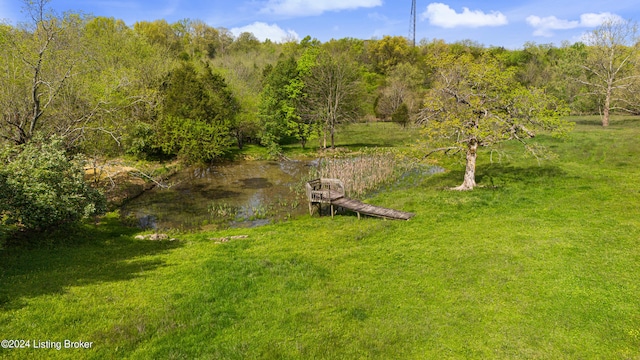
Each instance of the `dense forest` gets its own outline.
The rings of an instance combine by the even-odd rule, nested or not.
[[[424,128],[432,118],[445,125],[452,118],[438,114],[449,113],[447,100],[433,92],[452,95],[456,104],[472,103],[496,95],[514,100],[493,105],[511,118],[522,117],[511,110],[516,98],[537,114],[600,114],[606,127],[610,112],[640,113],[638,97],[640,50],[633,21],[609,21],[585,37],[584,42],[555,44],[526,43],[518,50],[484,46],[469,40],[453,43],[424,39],[414,46],[404,37],[392,36],[368,40],[349,38],[321,42],[311,37],[284,42],[260,41],[249,32],[234,36],[226,29],[213,27],[202,21],[187,19],[173,23],[162,20],[134,23],[131,27],[118,19],[75,13],[53,15],[41,0],[27,9],[31,21],[18,25],[0,24],[0,160],[4,164],[0,174],[0,220],[7,226],[22,226],[36,229],[99,212],[104,206],[90,187],[84,186],[81,177],[68,176],[79,169],[78,159],[126,156],[142,159],[178,159],[187,163],[208,163],[227,157],[230,151],[251,143],[266,147],[272,156],[278,156],[283,144],[299,143],[303,148],[313,141],[323,148],[334,146],[340,124],[356,121],[392,121],[411,129]],[[487,93],[454,92],[474,81],[473,76],[487,80]],[[508,122],[500,137],[510,131],[510,139],[533,135],[526,127]],[[42,190],[35,181],[55,183],[66,197]],[[446,138],[458,130],[441,126],[427,134]],[[536,109],[536,98],[544,105]],[[516,95],[527,91],[528,98]]]

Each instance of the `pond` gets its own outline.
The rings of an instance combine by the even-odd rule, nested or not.
[[[174,185],[167,189],[155,188],[128,202],[121,210],[122,216],[132,219],[144,228],[163,229],[213,229],[225,226],[238,227],[248,227],[262,225],[278,219],[285,219],[308,211],[304,195],[304,182],[308,179],[312,162],[304,161],[238,161],[232,163],[212,166],[205,168],[192,168],[186,169],[177,174],[170,180]]]

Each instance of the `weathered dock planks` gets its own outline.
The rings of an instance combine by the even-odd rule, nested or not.
[[[331,204],[335,206],[339,206],[357,213],[359,217],[362,214],[389,219],[409,220],[416,214],[401,211],[368,204],[362,202],[358,200],[346,198],[343,197],[332,201]]]
[[[310,215],[312,212],[312,208],[314,204],[322,205],[323,203],[330,204],[332,217],[334,213],[334,206],[338,206],[357,213],[359,219],[361,214],[388,219],[393,219],[408,220],[416,214],[367,204],[357,200],[344,197],[345,192],[343,182],[337,179],[327,179],[323,178],[309,181],[306,185],[306,190],[308,198]]]

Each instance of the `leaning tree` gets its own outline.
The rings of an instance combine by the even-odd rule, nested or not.
[[[50,12],[47,7],[48,0],[25,1],[25,9],[30,21],[17,28],[6,26],[0,27],[0,138],[18,145],[28,143],[42,127],[48,130],[56,127],[57,118],[47,117],[66,89],[70,81],[77,73],[78,62],[83,61],[79,55],[79,32],[80,22],[77,17],[69,16],[62,18],[57,17]]]
[[[562,118],[566,112],[565,108],[558,100],[538,89],[526,88],[517,82],[512,69],[506,68],[490,55],[477,57],[467,54],[457,55],[443,54],[430,60],[434,62],[433,86],[426,96],[425,105],[420,114],[419,122],[423,125],[426,138],[430,149],[427,155],[440,151],[464,154],[466,158],[466,167],[463,183],[455,190],[472,190],[476,185],[475,176],[476,162],[480,147],[492,147],[507,140],[518,140],[524,144],[525,148],[537,156],[543,155],[541,148],[526,141],[544,129],[555,134],[565,133],[571,126]]]

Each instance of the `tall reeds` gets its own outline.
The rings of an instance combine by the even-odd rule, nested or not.
[[[368,192],[375,190],[387,184],[394,182],[413,167],[413,162],[400,154],[374,149],[346,157],[342,156],[320,159],[315,173],[316,177],[327,178],[334,178],[342,180],[345,186],[345,192],[348,197],[358,198],[363,196]]]

